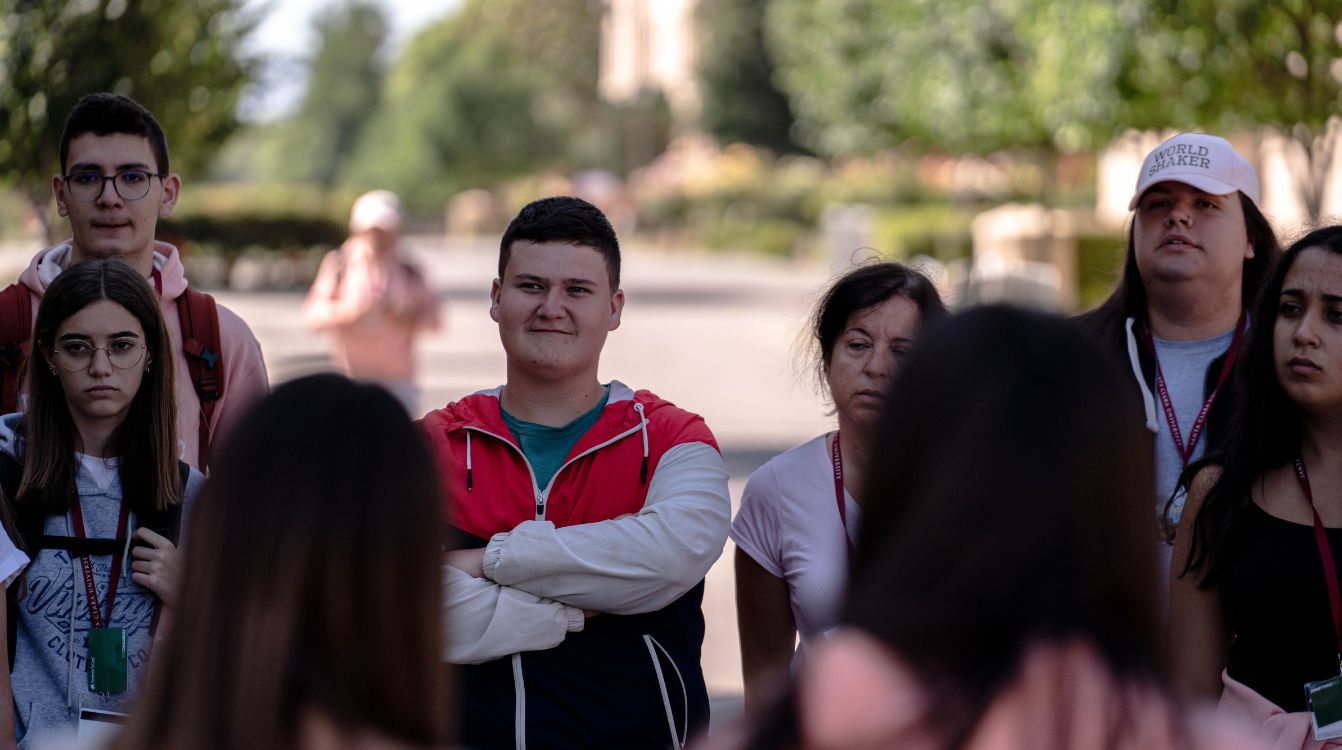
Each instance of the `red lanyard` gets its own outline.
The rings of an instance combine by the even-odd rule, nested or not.
[[[151,269],[151,279],[157,293],[161,297],[163,290],[163,286],[162,275],[158,268],[155,267]]]
[[[1325,574],[1335,631],[1338,641],[1339,666],[1342,667],[1342,591],[1340,591],[1337,571],[1329,542],[1323,524],[1315,506],[1309,482],[1302,459],[1298,457],[1294,460],[1298,480],[1311,507],[1315,536]]]
[[[89,555],[79,555],[90,614],[92,628],[103,628],[105,622],[110,623],[112,618],[112,610],[119,583],[123,561],[114,555],[107,595],[107,615],[105,620],[100,611]],[[73,531],[76,537],[82,539],[86,537],[80,500],[77,496],[72,503]],[[119,544],[124,541],[128,523],[129,507],[124,497],[121,502],[116,538]]]
[[[843,471],[840,447],[840,433],[836,430],[832,450],[832,460],[835,489],[835,498],[849,557],[851,559],[853,552],[852,541],[848,533],[846,505],[843,482]]]
[[[1177,418],[1159,362],[1149,325],[1143,327],[1147,345],[1155,361],[1156,373],[1156,385],[1168,426],[1184,467],[1188,465],[1204,429],[1207,417],[1220,389],[1228,378],[1238,354],[1246,327],[1246,313],[1242,312],[1236,325],[1235,332],[1228,350],[1216,384],[1204,403],[1191,428],[1187,445],[1183,441]]]

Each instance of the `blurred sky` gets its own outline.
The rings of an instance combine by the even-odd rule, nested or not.
[[[268,120],[282,115],[294,107],[303,93],[306,73],[303,62],[314,44],[313,21],[320,14],[338,6],[342,0],[247,0],[244,7],[262,14],[262,19],[251,39],[251,50],[266,56],[267,63],[260,82],[243,102],[240,114],[247,120]],[[391,27],[389,54],[394,56],[397,50],[425,24],[441,18],[459,5],[462,0],[373,0],[386,11]]]

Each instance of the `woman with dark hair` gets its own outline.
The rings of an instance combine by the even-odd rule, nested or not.
[[[1246,314],[1279,248],[1274,232],[1258,207],[1259,182],[1252,165],[1223,138],[1202,134],[1183,133],[1166,140],[1145,157],[1129,207],[1132,213],[1122,277],[1107,300],[1080,320],[1123,364],[1126,386],[1143,397],[1147,427],[1154,435],[1155,470],[1152,509],[1159,525],[1157,539],[1179,522],[1184,496],[1168,504],[1184,468],[1227,440],[1236,391],[1232,367],[1252,319]],[[1164,574],[1169,565],[1170,546],[1162,542],[1158,547],[1165,568],[1155,585],[1164,593]]]
[[[252,409],[229,435],[191,517],[191,542],[184,553],[181,601],[137,711],[114,747],[129,750],[397,750],[446,746],[452,711],[443,661],[442,560],[443,521],[437,477],[425,441],[393,396],[380,388],[325,374],[288,382]]]
[[[1226,449],[1189,470],[1188,505],[1176,537],[1172,580],[1171,642],[1179,645],[1174,663],[1178,684],[1191,694],[1221,698],[1223,709],[1252,717],[1275,748],[1324,746],[1321,736],[1311,741],[1310,684],[1339,677],[1342,625],[1335,563],[1342,554],[1342,436],[1342,225],[1310,232],[1285,251],[1258,299],[1239,374],[1242,384],[1236,431]]]
[[[1054,316],[989,306],[954,317],[926,335],[898,374],[873,444],[883,459],[871,463],[863,489],[866,505],[840,627],[808,652],[793,689],[743,744],[747,748],[1072,750],[1245,747],[1219,727],[1186,718],[1163,688],[1158,671],[1159,633],[1147,505],[1152,463],[1137,398],[1122,386],[1105,355],[1071,324]]]
[[[887,262],[864,265],[844,275],[829,288],[815,311],[812,328],[817,377],[825,386],[836,411],[839,429],[813,439],[773,458],[750,476],[730,533],[737,546],[735,561],[737,609],[747,708],[751,709],[786,680],[786,670],[799,634],[804,645],[834,625],[862,503],[859,489],[871,447],[869,435],[884,406],[888,384],[925,323],[945,315],[945,307],[927,277],[899,263]]]
[[[161,609],[174,603],[176,588],[176,542],[182,504],[203,479],[178,460],[171,344],[155,292],[135,270],[118,260],[86,261],[65,271],[47,288],[38,310],[27,376],[28,412],[0,418],[0,478],[22,543],[32,560],[10,601],[12,669],[9,673],[20,747],[26,747],[49,730],[74,725],[84,710],[124,712],[144,675]]]

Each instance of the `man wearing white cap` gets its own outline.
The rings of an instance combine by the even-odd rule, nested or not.
[[[1278,247],[1274,232],[1258,207],[1260,183],[1252,166],[1223,138],[1201,134],[1177,134],[1146,156],[1129,207],[1133,211],[1122,278],[1109,298],[1080,321],[1099,334],[1128,365],[1146,406],[1147,427],[1155,434],[1155,511],[1162,531],[1178,524],[1184,497],[1174,492],[1183,469],[1225,438],[1234,398],[1233,363],[1249,320],[1246,312]],[[1169,547],[1161,544],[1165,565],[1169,565]]]
[[[438,305],[419,270],[400,255],[398,245],[402,215],[397,195],[379,189],[360,196],[351,208],[350,236],[345,243],[325,256],[305,302],[304,316],[312,327],[333,332],[335,361],[349,376],[381,383],[396,396],[413,416],[418,416],[418,390],[415,384],[414,339],[421,332],[439,326]]]

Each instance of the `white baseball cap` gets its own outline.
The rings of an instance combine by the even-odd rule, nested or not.
[[[402,220],[402,215],[399,198],[392,192],[385,190],[374,190],[358,197],[352,206],[350,221],[350,232],[357,234],[375,228],[379,228],[393,233],[399,231]]]
[[[1257,205],[1259,201],[1259,180],[1253,167],[1245,158],[1238,154],[1227,140],[1212,135],[1184,133],[1168,139],[1148,154],[1143,162],[1134,193],[1128,208],[1134,210],[1144,192],[1156,183],[1167,181],[1181,182],[1213,195],[1225,195],[1238,191],[1248,196]]]

